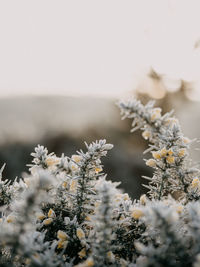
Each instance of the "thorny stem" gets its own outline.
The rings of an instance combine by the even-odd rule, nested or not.
[[[162,179],[162,181],[161,181],[159,193],[158,200],[160,200],[162,196],[163,187],[164,183],[164,179],[165,177],[163,174]]]
[[[85,165],[82,169],[83,174],[79,184],[80,184],[81,188],[80,186],[80,194],[81,195],[77,194],[77,199],[78,211],[77,218],[79,222],[81,221],[81,217],[83,209],[83,204],[84,198],[83,200],[84,195],[85,185],[85,172],[86,168]]]

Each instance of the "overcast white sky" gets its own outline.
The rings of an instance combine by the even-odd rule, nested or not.
[[[120,0],[62,0],[0,0],[0,96],[8,95],[33,94],[99,95],[116,95],[134,88],[141,76],[148,67],[152,66],[157,70],[175,78],[183,78],[189,80],[198,80],[200,76],[200,57],[199,49],[194,49],[194,44],[200,37],[200,0],[174,0],[170,1],[166,0]]]

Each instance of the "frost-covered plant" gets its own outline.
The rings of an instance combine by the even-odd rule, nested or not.
[[[120,184],[107,181],[101,160],[113,146],[104,140],[97,141],[86,145],[86,151],[80,151],[70,157],[63,155],[59,157],[53,153],[49,153],[46,147],[38,145],[32,154],[33,160],[28,173],[19,180],[15,179],[12,183],[2,178],[3,166],[0,173],[0,266],[67,266],[87,267],[94,266],[98,267],[109,266],[145,266],[172,266],[200,266],[200,191],[199,170],[192,166],[192,162],[189,157],[189,146],[192,141],[183,136],[178,120],[172,116],[172,112],[162,115],[160,108],[154,108],[153,101],[144,106],[138,100],[132,100],[119,103],[123,116],[133,119],[133,130],[139,129],[143,131],[142,136],[151,143],[148,151],[152,153],[152,158],[146,160],[146,165],[153,168],[153,177],[146,177],[149,181],[148,190],[148,196],[142,195],[139,200],[131,200],[129,196],[116,187]]]
[[[191,183],[193,178],[198,180],[193,181],[192,187],[196,189],[199,186],[195,186],[195,181],[198,183],[199,171],[197,168],[192,167],[189,158],[188,150],[191,142],[188,138],[183,135],[179,122],[175,117],[172,117],[172,111],[163,115],[162,116],[160,108],[154,108],[154,102],[150,101],[147,105],[142,105],[138,100],[132,100],[120,102],[119,104],[123,118],[129,118],[133,119],[132,126],[132,132],[138,129],[142,130],[142,136],[151,143],[147,151],[152,153],[152,158],[146,161],[146,165],[154,169],[153,178],[145,177],[151,181],[147,187],[150,190],[149,193],[152,198],[160,200],[165,195],[169,193],[179,193],[179,197],[183,198],[187,201],[188,199],[198,198],[197,190],[191,191]]]

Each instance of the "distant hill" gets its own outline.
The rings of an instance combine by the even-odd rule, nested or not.
[[[140,193],[142,189],[141,184],[141,175],[151,175],[151,170],[145,166],[142,153],[148,144],[141,137],[139,132],[130,134],[130,121],[121,121],[120,113],[115,104],[117,100],[85,97],[54,97],[30,97],[0,98],[0,165],[6,162],[5,177],[11,179],[21,175],[22,171],[27,171],[25,165],[31,161],[30,154],[35,146],[39,143],[47,146],[50,152],[54,151],[59,155],[64,152],[67,155],[75,154],[77,149],[84,148],[84,141],[90,142],[99,139],[105,138],[109,142],[114,144],[114,148],[104,160],[105,170],[108,174],[108,178],[118,181],[122,181],[122,188],[136,198]],[[184,132],[189,138],[200,137],[199,119],[200,115],[199,108],[199,103],[189,102],[177,96],[162,100],[159,104],[166,110],[173,108],[175,109],[175,114],[180,120]],[[194,158],[199,162],[199,151],[193,151]]]
[[[41,139],[42,136],[48,132],[54,133],[59,132],[64,132],[75,135],[80,135],[81,132],[86,130],[91,127],[112,127],[119,128],[119,123],[120,115],[116,112],[117,108],[111,100],[104,99],[90,98],[63,97],[58,96],[48,97],[27,97],[5,98],[0,99],[0,143],[16,141],[24,142]]]

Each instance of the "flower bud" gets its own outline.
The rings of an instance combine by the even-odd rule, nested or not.
[[[144,214],[141,209],[137,208],[134,208],[132,211],[131,216],[136,220],[137,220],[143,216]]]

